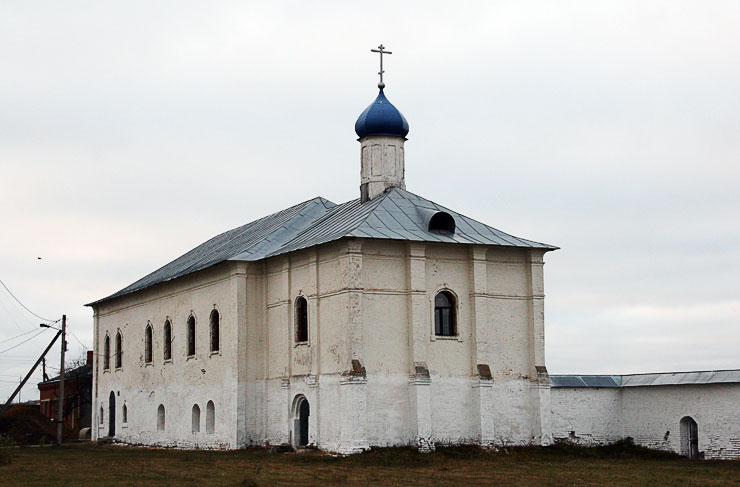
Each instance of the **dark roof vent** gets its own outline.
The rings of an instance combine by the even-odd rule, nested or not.
[[[428,230],[433,231],[444,232],[454,234],[456,226],[454,218],[448,213],[439,211],[434,214],[431,218],[428,224]]]
[[[453,234],[455,233],[456,225],[454,218],[449,213],[435,209],[419,207],[417,205],[417,211],[428,231]]]

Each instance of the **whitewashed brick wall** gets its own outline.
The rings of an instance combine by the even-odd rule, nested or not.
[[[551,389],[551,398],[554,438],[559,441],[567,441],[588,446],[603,444],[630,437],[639,445],[678,453],[682,453],[680,426],[680,420],[688,415],[698,423],[699,447],[707,459],[723,459],[740,458],[740,384],[693,384],[687,385],[653,386],[619,388],[577,388],[559,387]]]

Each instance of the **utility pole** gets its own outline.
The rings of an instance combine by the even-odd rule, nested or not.
[[[66,338],[66,315],[62,315],[61,343],[61,354],[60,377],[59,397],[57,423],[57,444],[60,445],[62,444],[64,400],[64,386],[65,364],[65,353],[67,345]]]
[[[8,409],[12,406],[12,402],[15,398],[17,394],[19,394],[22,387],[29,379],[39,364],[52,347],[56,341],[62,333],[62,331],[55,328],[53,329],[59,330],[39,358],[31,368],[21,383],[12,394],[8,400],[6,401],[5,405],[0,408],[0,416]],[[50,325],[46,324],[42,324],[39,326],[46,328],[54,328]]]

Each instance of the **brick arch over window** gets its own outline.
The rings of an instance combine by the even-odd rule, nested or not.
[[[151,324],[148,323],[145,329],[145,352],[144,357],[145,363],[151,363],[153,358],[153,352],[152,354],[153,344],[153,330]]]
[[[164,360],[171,360],[172,356],[172,330],[171,323],[169,319],[167,319],[164,324],[164,328],[163,352],[163,356]]]
[[[434,308],[435,336],[457,336],[457,302],[455,297],[450,291],[442,290],[435,295]]]
[[[115,343],[116,348],[115,359],[115,368],[122,368],[122,356],[123,352],[122,337],[120,330],[118,330],[116,334]]]
[[[210,316],[210,348],[211,352],[219,351],[220,347],[220,315],[217,309],[212,309]]]
[[[104,341],[104,352],[103,369],[105,370],[109,370],[110,368],[110,349],[111,351],[110,342],[110,337],[106,332],[106,335]]]
[[[187,356],[194,356],[196,352],[196,321],[195,317],[191,314],[187,320]]]
[[[295,339],[296,343],[307,342],[309,337],[308,328],[308,304],[306,298],[302,296],[298,296],[296,299],[294,308],[295,318]]]

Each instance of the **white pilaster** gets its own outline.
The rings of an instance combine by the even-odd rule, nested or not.
[[[409,344],[411,359],[411,365],[409,385],[409,421],[412,436],[420,451],[434,451],[433,435],[431,417],[431,380],[427,364],[427,350],[430,339],[431,327],[426,289],[426,248],[424,244],[409,242],[408,247],[408,273],[409,305]]]
[[[534,368],[531,372],[531,396],[534,408],[533,429],[536,442],[542,446],[552,444],[552,435],[550,397],[550,385],[549,376],[545,365],[544,332],[544,295],[543,260],[544,252],[540,250],[531,250],[529,256],[529,275],[530,307],[529,312],[531,323],[531,362]]]
[[[494,403],[492,390],[493,380],[489,364],[492,360],[492,352],[489,347],[489,333],[491,325],[488,320],[487,305],[487,248],[483,246],[474,246],[470,248],[471,276],[471,299],[472,349],[471,356],[473,360],[472,366],[474,397],[476,403],[475,410],[478,415],[480,435],[479,439],[481,446],[492,446],[494,442]]]
[[[339,452],[344,453],[355,453],[369,448],[367,437],[367,376],[363,363],[363,311],[362,306],[363,296],[362,267],[362,239],[349,239],[347,243],[347,252],[345,266],[345,274],[347,294],[347,323],[348,355],[350,363],[340,379],[341,423]]]
[[[232,267],[231,275],[233,290],[236,296],[236,307],[235,314],[231,316],[223,316],[228,320],[233,318],[236,331],[237,347],[236,368],[237,388],[236,432],[235,444],[239,446],[246,445],[247,437],[247,362],[247,262],[235,262]],[[228,329],[222,326],[221,330]]]

